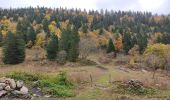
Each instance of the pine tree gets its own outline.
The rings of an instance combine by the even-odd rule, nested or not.
[[[123,38],[123,48],[125,52],[125,54],[128,54],[128,52],[133,46],[131,37],[130,33],[125,32]]]
[[[0,46],[4,45],[3,44],[2,41],[3,43],[3,36],[1,31],[0,33]]]
[[[31,41],[34,43],[36,39],[36,34],[34,28],[32,26],[28,28],[27,33],[27,40],[28,42]]]
[[[3,62],[6,64],[17,64],[22,63],[25,59],[25,45],[24,40],[23,40],[18,36],[12,33],[13,32],[8,32],[6,41],[5,42],[3,49]]]
[[[140,34],[137,34],[137,43],[139,46],[139,53],[142,54],[143,54],[144,51],[147,46],[148,42],[147,37],[145,34],[138,33]]]
[[[47,59],[51,60],[55,60],[57,56],[58,50],[58,38],[53,32],[50,38],[50,41],[48,42],[46,50],[47,52]]]
[[[107,51],[107,53],[110,53],[115,51],[115,47],[113,43],[111,37],[108,42]]]
[[[62,33],[60,41],[60,50],[62,50],[66,51],[67,55],[67,60],[74,62],[75,62],[79,55],[79,46],[78,48],[79,43],[79,39],[78,30],[74,27],[70,27],[71,26],[67,27],[68,28],[62,30]]]
[[[0,42],[4,41],[3,40],[3,36],[1,30],[0,32]]]

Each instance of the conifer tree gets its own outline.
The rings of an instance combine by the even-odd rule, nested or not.
[[[125,32],[123,38],[123,48],[125,52],[125,54],[128,54],[128,52],[133,46],[131,37],[130,33]]]
[[[47,59],[51,60],[55,60],[57,56],[58,50],[58,38],[53,32],[52,34],[49,41],[47,45],[46,52],[47,50]]]
[[[34,28],[32,26],[28,28],[27,33],[27,42],[32,41],[34,43],[36,39],[36,34]]]
[[[115,51],[115,47],[113,43],[111,37],[108,42],[107,51],[107,53],[110,53]]]
[[[25,45],[24,40],[20,38],[20,37],[16,35],[11,32],[8,32],[6,40],[3,47],[3,62],[6,64],[17,64],[22,63],[25,59]]]
[[[143,54],[144,51],[147,46],[148,43],[147,36],[143,34],[139,33],[138,35],[137,33],[137,43],[139,46],[139,53],[142,54]]]
[[[62,30],[62,35],[60,41],[60,49],[66,51],[67,55],[67,60],[72,61],[70,62],[75,62],[78,57],[79,53],[79,46],[78,48],[79,43],[79,39],[78,30],[74,27],[68,26],[70,27],[66,27],[68,28]]]

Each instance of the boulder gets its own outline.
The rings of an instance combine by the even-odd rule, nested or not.
[[[16,87],[20,89],[21,88],[22,88],[24,83],[22,82],[24,81],[17,81],[16,83]]]
[[[5,80],[10,82],[9,83],[11,89],[15,89],[16,88],[16,84],[14,79],[9,79],[11,78]]]
[[[4,87],[0,86],[0,91],[4,89],[2,88]]]
[[[3,90],[6,86],[6,84],[4,83],[0,83],[0,90]]]
[[[0,93],[0,97],[1,97],[7,94],[7,91],[3,90],[1,90]]]
[[[24,85],[20,90],[20,93],[23,94],[28,94],[28,87],[27,89]]]
[[[6,91],[11,91],[12,90],[10,86],[9,85],[4,88]]]

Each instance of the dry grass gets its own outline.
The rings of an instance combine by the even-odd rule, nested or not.
[[[130,79],[137,79],[141,81],[147,86],[154,86],[159,88],[163,90],[164,89],[170,89],[170,78],[164,74],[160,73],[161,72],[156,73],[156,80],[152,80],[152,72],[143,72],[139,70],[137,71],[133,71],[129,69],[122,65],[123,66],[114,66],[116,65],[113,63],[119,59],[111,59],[113,60],[110,63],[106,64],[101,64],[103,67],[107,68],[107,70],[103,70],[99,68],[94,65],[88,66],[80,66],[80,64],[76,63],[75,62],[73,67],[72,65],[71,67],[72,63],[68,63],[64,66],[58,65],[55,61],[53,62],[48,61],[44,59],[45,55],[45,51],[44,50],[38,51],[42,53],[39,54],[41,60],[39,61],[34,61],[32,60],[35,55],[35,50],[26,50],[26,59],[24,63],[16,65],[4,65],[0,59],[0,71],[1,75],[9,73],[18,71],[36,73],[51,74],[55,74],[60,71],[64,71],[63,70],[67,72],[69,77],[73,82],[78,84],[78,88],[76,89],[77,97],[76,95],[75,100],[79,100],[83,98],[85,98],[86,94],[91,96],[88,91],[92,91],[90,93],[94,92],[96,94],[92,94],[92,98],[95,99],[97,98],[99,100],[106,99],[110,100],[117,96],[116,94],[110,94],[107,92],[103,90],[99,90],[93,89],[90,84],[90,75],[92,76],[93,84],[93,85],[98,84],[106,85],[109,84],[109,81],[122,81]],[[88,58],[96,62],[100,64],[99,62],[98,62],[98,58],[103,56],[102,52],[101,54],[94,54],[89,57]],[[121,70],[118,68],[123,67],[126,71]],[[120,59],[124,59],[126,58],[122,57]],[[0,52],[0,57],[2,57],[1,53]],[[169,91],[168,93],[163,93],[168,95]],[[85,99],[83,100],[89,100],[87,99],[89,98]],[[74,98],[70,98],[73,99],[75,99]]]

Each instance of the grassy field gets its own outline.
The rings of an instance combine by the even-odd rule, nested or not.
[[[122,65],[115,65],[115,63],[116,59],[112,59],[111,63],[106,64],[102,64],[98,62],[98,58],[103,55],[101,54],[93,54],[88,58],[92,60],[101,65],[100,66],[99,68],[97,65],[83,65],[79,62],[75,63],[71,63],[69,62],[63,66],[59,65],[54,61],[55,62],[46,61],[46,60],[42,58],[45,56],[43,53],[39,55],[42,60],[38,61],[32,61],[32,60],[34,56],[34,51],[33,50],[29,50],[25,51],[27,52],[26,60],[24,63],[16,65],[4,65],[1,61],[0,66],[0,76],[4,76],[9,74],[13,72],[23,72],[36,74],[38,73],[51,76],[55,75],[61,71],[65,71],[72,82],[76,84],[74,91],[76,95],[72,97],[65,98],[61,98],[59,99],[70,100],[148,100],[156,98],[159,100],[163,100],[168,97],[170,96],[170,77],[160,71],[156,73],[156,78],[154,81],[152,78],[152,72],[139,70],[133,70],[129,69]],[[126,94],[123,94],[112,92],[113,82],[118,81],[122,81],[127,80],[130,79],[135,79],[139,80],[144,83],[145,86],[157,88],[159,89],[156,94],[149,96],[142,96]],[[34,99],[48,100],[50,99],[48,98],[36,98]],[[53,100],[53,98],[49,98],[51,99]],[[56,99],[55,97],[54,100]]]

